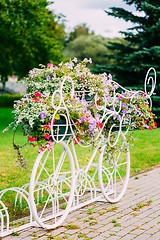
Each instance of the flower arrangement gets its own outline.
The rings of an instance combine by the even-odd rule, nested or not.
[[[80,144],[83,146],[87,146],[93,144],[95,140],[103,136],[103,139],[114,138],[114,132],[116,128],[120,129],[125,126],[125,130],[132,130],[136,128],[142,130],[145,128],[149,129],[156,128],[156,124],[154,120],[154,116],[150,108],[147,94],[141,91],[129,91],[124,89],[117,83],[112,80],[112,76],[105,73],[97,75],[90,72],[90,70],[86,67],[87,63],[91,62],[91,59],[85,59],[79,63],[76,58],[68,62],[59,64],[59,67],[49,63],[45,66],[41,65],[40,68],[35,68],[29,72],[28,78],[23,79],[23,83],[26,87],[26,92],[22,98],[14,104],[15,121],[9,126],[14,126],[14,128],[20,125],[24,134],[28,139],[28,143],[31,143],[35,147],[38,143],[40,151],[44,151],[47,147],[50,151],[52,140],[53,142],[51,131],[56,120],[57,122],[66,111],[65,106],[68,110],[67,115],[73,124],[74,128],[75,144]],[[63,94],[63,104],[65,107],[59,108],[60,102]],[[59,90],[61,87],[61,93]]]

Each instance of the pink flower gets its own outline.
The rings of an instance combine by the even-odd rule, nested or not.
[[[42,94],[39,92],[34,92],[34,95],[37,97],[41,97]]]
[[[45,151],[45,150],[44,146],[41,146],[41,151]]]
[[[48,151],[51,151],[51,147],[52,146],[48,145],[47,146]]]
[[[29,138],[28,136],[28,140],[31,142],[33,142],[37,140],[37,138],[34,138],[30,136]]]
[[[48,63],[47,66],[49,67],[53,67],[54,65],[50,63]]]
[[[103,125],[100,121],[97,121],[98,127],[102,129]]]
[[[151,130],[152,130],[152,127],[150,125],[148,129]]]
[[[39,101],[39,99],[38,98],[34,98],[33,97],[32,102]]]
[[[38,145],[33,144],[33,147],[36,147]]]
[[[50,151],[52,147],[52,141],[50,140],[47,145],[47,149]]]
[[[47,132],[45,135],[45,139],[48,139],[49,141],[50,136]]]

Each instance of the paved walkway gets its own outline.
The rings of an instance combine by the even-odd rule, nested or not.
[[[54,230],[49,231],[39,228],[30,228],[19,233],[19,236],[9,236],[2,239],[7,240],[16,240],[20,239],[29,240],[37,239],[42,240],[54,239],[58,240],[67,239],[73,240],[78,239],[87,239],[102,240],[107,239],[112,240],[116,239],[128,240],[132,239],[141,240],[151,239],[152,240],[160,240],[160,166],[147,172],[131,177],[128,188],[125,195],[119,203],[114,204],[98,202],[95,203],[73,212],[69,214],[66,220],[62,226]]]

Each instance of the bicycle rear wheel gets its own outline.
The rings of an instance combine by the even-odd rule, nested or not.
[[[99,179],[99,184],[103,195],[109,202],[113,203],[117,202],[121,199],[125,192],[128,184],[130,172],[130,157],[129,148],[125,137],[123,133],[121,132],[119,139],[116,145],[113,153],[110,158],[106,158],[104,155],[105,150],[105,146],[103,146],[99,157],[98,175]]]

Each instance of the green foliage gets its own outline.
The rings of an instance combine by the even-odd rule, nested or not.
[[[95,211],[95,209],[93,208],[88,208],[87,210],[88,214],[93,214]]]
[[[79,229],[79,226],[74,224],[69,224],[65,226],[68,230],[73,229]]]
[[[110,222],[114,223],[118,222],[114,219]]]
[[[14,104],[14,100],[15,101],[20,99],[20,95],[18,94],[2,94],[4,95],[0,95],[0,107],[3,108],[12,108]]]
[[[36,66],[41,63],[46,64],[52,60],[56,63],[60,62],[62,56],[60,52],[61,45],[57,42],[63,38],[64,38],[64,31],[62,27],[57,21],[54,13],[50,11],[46,8],[48,4],[46,0],[34,1],[36,0],[11,0],[13,1],[5,0],[1,0],[0,5],[0,54],[1,58],[0,65],[0,72],[1,80],[4,84],[7,80],[7,76],[12,74],[16,72],[19,77],[23,76],[32,68]]]
[[[114,227],[121,227],[121,224],[120,223],[116,223],[115,222]]]

